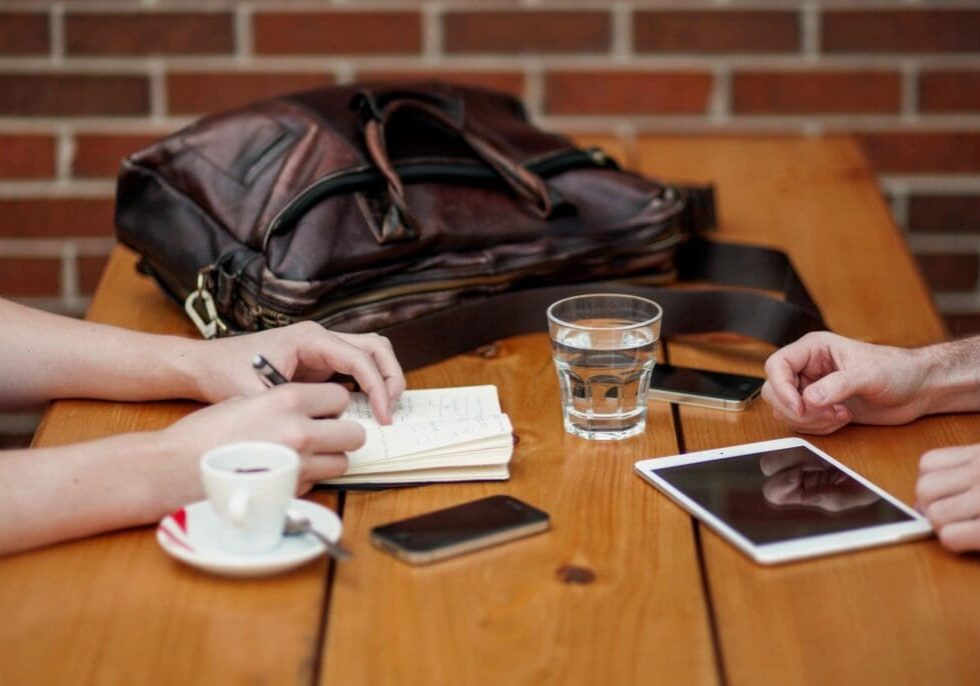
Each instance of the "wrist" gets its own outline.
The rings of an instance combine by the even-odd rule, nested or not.
[[[969,341],[954,341],[926,347],[916,351],[922,371],[921,402],[923,410],[922,414],[931,414],[972,411],[980,410],[980,351]]]

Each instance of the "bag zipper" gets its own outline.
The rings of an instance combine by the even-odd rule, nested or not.
[[[384,189],[387,182],[374,165],[363,165],[334,172],[318,179],[302,190],[274,216],[264,232],[261,251],[265,252],[271,237],[289,228],[303,216],[312,206],[331,196],[352,192]],[[407,184],[429,181],[451,181],[492,182],[500,177],[492,168],[477,162],[462,161],[457,163],[423,162],[404,163],[395,165],[399,177]],[[598,148],[590,148],[583,150],[577,149],[534,161],[525,166],[529,171],[545,178],[576,168],[586,167],[601,168],[619,168],[615,161]]]
[[[396,284],[366,293],[360,293],[333,301],[307,314],[304,307],[297,307],[293,313],[298,314],[303,313],[302,319],[320,321],[354,307],[374,305],[408,296],[459,290],[477,286],[505,284],[521,275],[521,270],[517,269],[494,275],[484,275],[465,278],[439,279],[440,275],[447,272],[431,271],[435,279],[422,282],[412,281],[406,284]],[[280,326],[298,321],[288,309],[261,297],[253,283],[242,280],[240,289],[249,296],[248,308],[261,322],[275,326]],[[656,253],[679,244],[684,239],[679,232],[673,232],[658,241],[641,246],[637,249],[619,252],[617,256],[632,254]],[[526,272],[532,276],[534,269]]]

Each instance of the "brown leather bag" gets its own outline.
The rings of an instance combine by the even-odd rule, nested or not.
[[[576,292],[615,290],[654,296],[665,306],[665,333],[729,330],[782,344],[811,329],[824,328],[819,312],[781,252],[704,241],[697,235],[715,222],[711,189],[675,187],[622,170],[598,149],[579,149],[566,138],[533,127],[519,101],[501,93],[434,83],[409,85],[347,85],[288,95],[199,121],[124,160],[118,183],[116,218],[119,240],[141,254],[140,267],[184,306],[205,337],[260,329],[311,319],[337,330],[388,334],[404,366],[412,368],[505,336],[545,328],[544,307],[554,299]],[[656,287],[679,280],[698,279],[782,291],[784,300],[738,291],[683,291]]]

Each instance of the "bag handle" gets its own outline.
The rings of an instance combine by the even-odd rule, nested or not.
[[[380,95],[368,89],[362,89],[353,97],[350,105],[361,117],[367,149],[373,161],[386,180],[391,205],[383,223],[379,242],[384,243],[414,238],[417,234],[417,224],[408,207],[402,182],[387,150],[388,128],[393,117],[400,112],[409,111],[422,115],[445,127],[460,137],[487,165],[491,167],[522,201],[539,217],[546,218],[552,213],[551,195],[546,182],[464,123],[461,108],[454,108],[450,101],[437,95],[412,91],[386,91]]]

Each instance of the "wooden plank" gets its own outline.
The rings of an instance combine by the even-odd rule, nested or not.
[[[156,544],[153,527],[141,527],[0,558],[0,682],[11,684],[72,683],[126,684],[311,683],[318,661],[318,637],[330,566],[323,559],[284,575],[267,579],[232,581],[206,575],[170,559]],[[73,401],[52,404],[34,441],[39,446],[58,445],[131,430],[149,430],[165,426],[198,407],[195,403],[148,403],[132,404]],[[195,335],[179,308],[166,300],[149,280],[133,275],[134,258],[127,250],[116,249],[90,311],[90,318],[144,330]],[[320,494],[315,499],[331,507],[333,496]]]
[[[945,553],[935,540],[767,568],[756,565],[713,533],[702,528],[710,591],[718,627],[724,672],[730,684],[905,683],[975,684],[975,651],[980,639],[980,567],[975,559]],[[860,152],[848,140],[710,139],[696,140],[648,139],[639,148],[647,171],[690,181],[715,181],[721,202],[722,238],[755,241],[787,249],[834,330],[866,341],[917,346],[944,338],[944,330],[910,256],[890,218]],[[832,436],[811,438],[814,443],[911,504],[913,500],[918,456],[931,447],[980,441],[980,420],[973,416],[927,418],[903,427],[849,427]],[[687,451],[791,435],[762,402],[740,415],[684,407],[680,411]],[[761,374],[770,346],[678,343],[668,346],[674,363]],[[737,164],[739,158],[752,160],[751,165]]]
[[[650,683],[651,677],[662,683],[716,683],[716,671],[690,520],[668,503],[653,497],[632,471],[632,462],[649,454],[675,451],[674,433],[667,407],[654,410],[647,435],[617,445],[589,442],[562,434],[556,379],[545,335],[532,335],[501,341],[494,359],[466,355],[409,375],[412,388],[495,383],[519,437],[510,482],[495,484],[455,484],[347,495],[344,517],[357,558],[340,567],[333,589],[322,683],[535,684]],[[549,533],[427,567],[414,568],[366,545],[371,527],[398,518],[496,493],[510,493],[550,512],[554,527]],[[595,575],[589,584],[570,581],[576,570]]]

